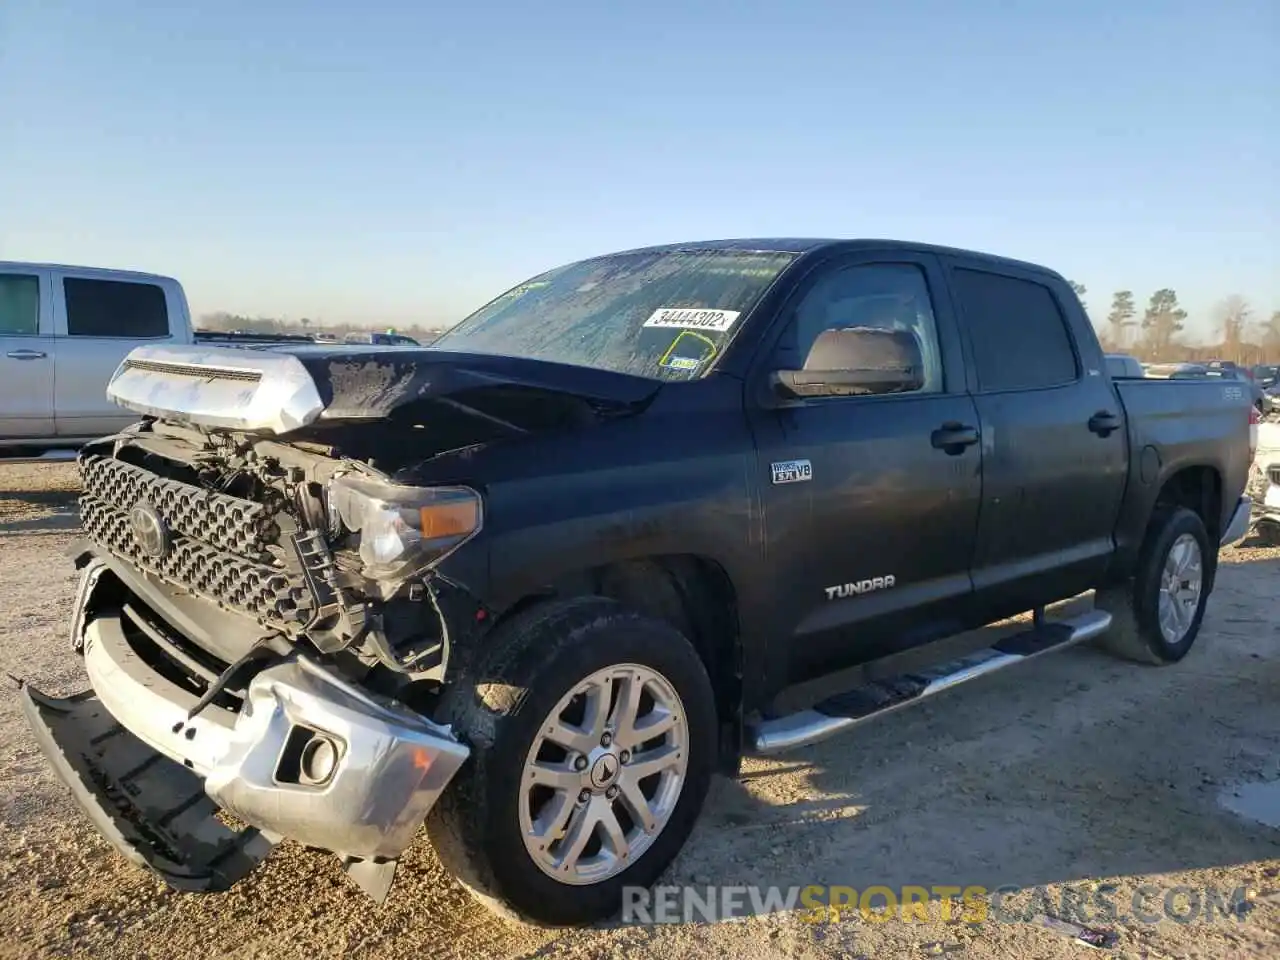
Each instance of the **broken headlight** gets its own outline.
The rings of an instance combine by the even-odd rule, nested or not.
[[[395,484],[364,476],[348,474],[332,479],[329,489],[330,513],[348,531],[358,537],[358,553],[366,577],[382,581],[403,579],[441,559],[480,530],[482,523],[481,495],[467,487],[417,487]]]

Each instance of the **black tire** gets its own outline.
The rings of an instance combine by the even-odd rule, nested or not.
[[[703,664],[690,642],[667,623],[642,616],[608,599],[591,597],[548,603],[520,614],[498,627],[489,641],[490,651],[468,680],[447,692],[439,715],[472,747],[472,755],[426,819],[429,837],[443,864],[480,900],[501,915],[546,927],[578,925],[612,917],[622,908],[623,886],[650,886],[682,848],[700,812],[715,764],[716,726],[713,691]],[[621,663],[637,663],[660,673],[675,689],[684,709],[689,746],[684,787],[664,828],[634,862],[615,876],[590,885],[565,884],[544,873],[525,848],[520,828],[521,770],[541,725],[562,697],[593,672]]]
[[[1217,559],[1217,546],[1211,542],[1201,517],[1185,507],[1159,509],[1149,525],[1133,578],[1127,582],[1099,590],[1094,601],[1098,608],[1111,613],[1113,620],[1110,629],[1099,639],[1099,646],[1122,658],[1151,665],[1166,665],[1180,661],[1189,652],[1199,632],[1208,598],[1212,588]],[[1161,630],[1158,611],[1161,576],[1168,554],[1176,541],[1186,533],[1194,537],[1201,551],[1202,585],[1198,603],[1189,627],[1177,642],[1168,641]]]

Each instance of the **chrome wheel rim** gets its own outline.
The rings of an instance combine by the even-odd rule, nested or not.
[[[1161,633],[1167,643],[1173,645],[1181,641],[1189,631],[1199,606],[1203,581],[1203,567],[1201,550],[1195,537],[1190,534],[1183,534],[1175,540],[1168,553],[1162,570],[1158,610]]]
[[[673,686],[657,671],[638,664],[619,664],[595,672],[575,685],[548,714],[532,744],[523,767],[520,794],[520,824],[527,852],[543,872],[568,885],[596,884],[617,874],[639,859],[658,837],[677,805],[685,781],[688,758],[688,740],[685,711]]]

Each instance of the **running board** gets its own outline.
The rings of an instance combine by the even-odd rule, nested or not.
[[[987,649],[926,671],[911,673],[868,684],[828,699],[807,710],[763,721],[754,730],[754,754],[773,754],[813,744],[881,715],[995,671],[1098,636],[1110,628],[1112,617],[1108,612],[1094,610],[1070,619],[1045,623],[1042,627],[1009,636]]]

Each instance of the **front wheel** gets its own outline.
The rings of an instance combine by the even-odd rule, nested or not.
[[[1157,665],[1177,662],[1187,655],[1201,628],[1217,555],[1200,516],[1184,507],[1161,510],[1151,521],[1132,581],[1098,591],[1095,605],[1113,615],[1112,627],[1101,639],[1101,646],[1124,658]]]
[[[499,912],[530,922],[553,925],[579,924],[612,916],[622,905],[623,887],[651,885],[684,844],[700,811],[714,766],[715,732],[714,697],[705,669],[693,646],[671,626],[639,615],[603,598],[584,598],[532,609],[498,628],[476,676],[447,695],[443,715],[472,746],[473,756],[428,817],[428,833],[443,863],[480,899]]]

